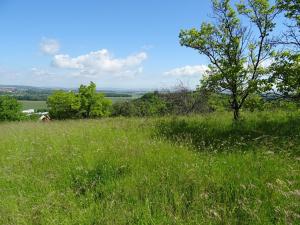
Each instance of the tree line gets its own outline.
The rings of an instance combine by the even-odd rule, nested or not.
[[[182,86],[177,87],[174,91],[166,90],[150,92],[137,99],[118,102],[112,104],[111,100],[104,98],[103,94],[96,92],[96,87],[94,82],[87,86],[81,85],[78,92],[72,91],[57,91],[48,97],[47,103],[48,108],[43,111],[49,110],[50,117],[57,120],[72,119],[115,117],[121,116],[126,117],[148,117],[178,115],[203,114],[214,112],[218,112],[230,111],[231,107],[227,104],[231,99],[230,95],[222,93],[209,92],[203,89],[192,91]],[[284,110],[294,110],[298,108],[298,105],[292,101],[281,100],[271,96],[255,95],[251,95],[246,100],[242,110],[252,111],[275,110],[279,109]],[[21,112],[21,103],[14,98],[9,96],[0,96],[0,121],[10,121],[35,120],[39,117],[36,115],[26,115]]]

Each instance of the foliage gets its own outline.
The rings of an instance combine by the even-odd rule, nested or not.
[[[289,19],[289,23],[287,25],[288,29],[285,33],[284,36],[285,40],[279,40],[278,42],[282,44],[289,45],[291,45],[293,50],[294,50],[295,46],[297,48],[296,50],[299,54],[300,48],[300,1],[298,0],[277,0],[277,4],[278,8],[284,12],[285,16]]]
[[[283,95],[282,97],[298,100],[299,102],[300,98],[300,54],[293,54],[290,52],[282,52],[276,56],[276,61],[272,64],[271,68],[272,76],[272,83],[276,83],[275,84],[277,91]]]
[[[73,92],[57,91],[55,91],[52,95],[48,97],[47,103],[49,110],[50,116],[53,118],[58,119],[62,119],[75,118],[79,117],[80,102],[80,98]]]
[[[279,112],[266,113],[249,113],[245,115],[244,127],[239,140],[231,147],[224,142],[231,134],[226,132],[234,128],[230,114],[226,113],[184,118],[189,126],[197,128],[199,143],[206,140],[218,142],[219,138],[225,143],[224,147],[207,151],[188,146],[188,142],[173,143],[153,136],[154,126],[159,120],[152,118],[105,118],[101,120],[57,121],[45,124],[33,122],[11,123],[0,124],[0,224],[67,224],[236,224],[242,225],[251,224],[298,224],[300,211],[299,199],[300,173],[299,155],[294,156],[299,149],[299,115]]]
[[[282,111],[291,112],[297,111],[299,108],[299,102],[297,105],[297,102],[293,101],[289,101],[285,99],[280,98],[276,98],[276,99],[265,102],[264,106],[264,110],[267,111],[272,112],[280,110]]]
[[[211,63],[210,68],[207,72],[208,76],[202,81],[202,86],[218,92],[226,91],[231,94],[230,105],[234,112],[234,119],[239,119],[239,112],[248,96],[254,93],[264,90],[266,82],[262,79],[266,72],[261,64],[270,55],[272,48],[271,42],[268,37],[272,31],[275,25],[273,21],[277,13],[275,6],[271,6],[267,0],[249,0],[245,3],[237,4],[237,11],[232,7],[229,0],[213,0],[213,15],[215,19],[215,23],[202,23],[200,30],[194,28],[190,30],[182,30],[179,36],[181,45],[195,49],[208,57]],[[257,29],[257,36],[253,37],[250,30],[242,24],[239,15],[245,15]]]
[[[112,105],[112,116],[121,116],[128,117],[137,115],[136,108],[132,101],[126,101],[124,102],[117,102]]]
[[[165,113],[166,109],[166,102],[162,99],[159,96],[157,92],[153,92],[155,93],[148,93],[144,94],[141,98],[130,101],[124,102],[115,103],[113,106],[113,110],[112,115],[115,116],[136,116],[140,117],[147,116],[157,116],[162,115]]]
[[[246,99],[244,104],[244,108],[252,112],[256,111],[254,110],[263,111],[265,106],[265,101],[262,96],[261,96],[257,94],[253,94],[251,95]]]
[[[162,115],[165,113],[166,109],[166,102],[161,99],[157,92],[153,92],[155,93],[147,93],[143,95],[140,99],[136,100],[135,101],[134,103],[138,109],[137,112],[139,117],[140,116],[155,116]]]
[[[162,98],[166,103],[167,108],[166,113],[168,115],[185,115],[201,113],[205,113],[213,111],[213,109],[208,105],[209,93],[205,90],[199,89],[195,91],[192,91],[187,88],[183,86],[179,86],[174,90],[176,91],[168,91],[159,93],[160,98]]]
[[[111,102],[109,99],[105,99],[104,94],[96,92],[96,86],[92,81],[89,86],[81,85],[79,89],[78,93],[72,92],[58,91],[54,92],[51,96],[48,97],[47,104],[49,109],[50,117],[57,119],[82,118],[93,118],[107,116],[110,112]]]
[[[173,92],[166,91],[164,92],[156,92],[144,94],[141,98],[130,101],[124,102],[118,102],[113,105],[112,116],[133,116],[144,117],[153,116],[176,115],[185,115],[197,113],[201,113],[210,112],[211,110],[208,105],[207,100],[207,95],[199,91],[194,92],[186,90],[177,91]]]
[[[15,86],[7,88],[0,86],[0,95],[8,95],[17,99],[17,100],[30,101],[46,101],[48,96],[52,94],[53,92],[54,91],[49,89],[35,88],[31,87]]]
[[[24,115],[21,112],[22,105],[14,98],[7,96],[0,96],[0,121],[19,121],[23,119],[24,119]]]
[[[96,92],[96,86],[92,81],[89,86],[81,85],[78,92],[78,96],[80,100],[80,113],[83,118],[92,118],[106,116],[109,114],[110,104],[111,106],[111,101],[107,99],[104,98],[104,94]]]
[[[229,111],[230,109],[230,107],[228,107],[228,103],[230,99],[230,96],[226,94],[211,92],[208,96],[208,104],[212,111],[222,112],[223,111]]]
[[[300,27],[300,2],[297,0],[277,0],[278,7],[283,10],[285,11],[286,18],[287,17],[291,19],[294,19],[298,24]]]

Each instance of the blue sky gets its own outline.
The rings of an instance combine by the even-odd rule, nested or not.
[[[180,80],[192,87],[198,84],[201,74],[208,62],[204,56],[199,55],[196,51],[180,46],[178,36],[180,29],[185,28],[199,27],[202,21],[206,21],[211,10],[210,0],[163,0],[128,0],[124,1],[120,0],[103,1],[99,0],[53,0],[49,1],[27,0],[0,0],[0,25],[1,29],[0,42],[0,84],[12,84],[57,87],[75,87],[82,83],[95,82],[99,88],[123,88],[130,89],[171,87],[177,84]]]

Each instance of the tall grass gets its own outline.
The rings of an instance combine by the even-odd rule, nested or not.
[[[36,122],[6,123],[0,125],[0,224],[298,224],[300,215],[300,164],[297,156],[279,152],[270,153],[264,145],[253,145],[251,151],[194,151],[195,147],[208,145],[189,145],[182,139],[176,143],[164,139],[170,134],[165,131],[164,138],[158,137],[157,124],[162,124],[161,119],[129,119],[115,118],[111,119],[54,122],[45,124]],[[187,127],[194,126],[206,128],[210,134],[198,136],[207,142],[210,137],[222,137],[209,126],[218,126],[217,130],[226,131],[231,127],[231,119],[227,114],[211,116],[186,118]],[[287,133],[278,130],[277,136],[290,138],[297,144],[297,134],[281,125],[277,129],[286,129]],[[253,127],[258,127],[258,116],[245,121],[245,125],[248,130],[244,135],[252,134]],[[291,120],[279,113],[271,116],[283,123]],[[288,149],[290,144],[282,142],[283,150]],[[298,125],[293,121],[292,128],[298,129]],[[254,135],[250,137],[260,137],[260,135]],[[169,120],[164,118],[166,125]],[[238,145],[233,146],[238,150]]]
[[[158,136],[162,136],[173,141],[178,142],[188,143],[200,151],[245,151],[261,149],[277,152],[283,152],[295,155],[300,155],[300,112],[292,112],[279,111],[276,112],[245,113],[242,121],[236,122],[232,122],[230,113],[209,114],[206,116],[196,117],[168,118],[160,121],[157,125],[156,132]]]

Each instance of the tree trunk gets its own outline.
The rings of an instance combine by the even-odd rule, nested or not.
[[[237,121],[238,121],[240,116],[239,111],[240,110],[239,107],[236,107],[232,110],[235,110],[233,112],[234,116],[234,120]]]
[[[236,92],[236,88],[234,92],[233,90],[232,101],[231,105],[233,110],[234,120],[237,121],[239,120],[239,111],[240,109],[238,101],[236,96],[237,96]]]

